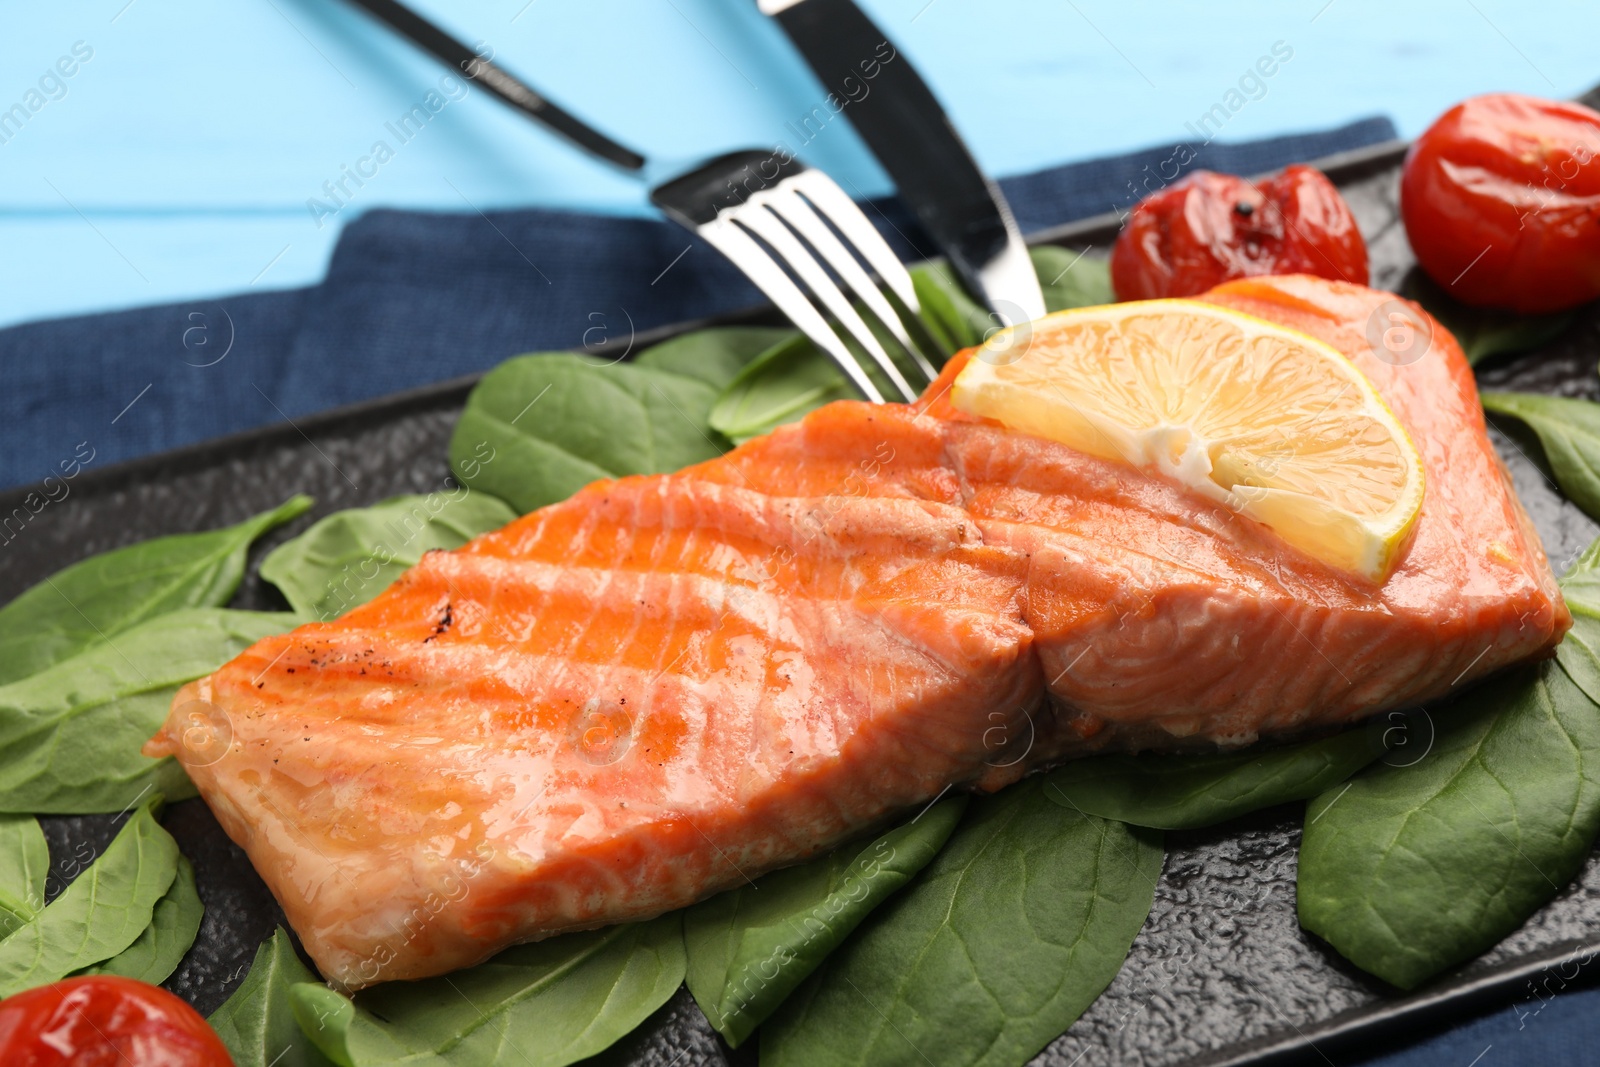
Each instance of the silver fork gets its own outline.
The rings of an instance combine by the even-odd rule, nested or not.
[[[782,153],[751,149],[720,156],[651,187],[650,200],[670,218],[696,233],[733,262],[811,341],[827,354],[866,398],[882,404],[884,396],[844,338],[847,334],[906,401],[919,394],[835,280],[836,274],[904,350],[916,373],[930,383],[938,374],[887,297],[867,272],[874,271],[888,290],[913,316],[921,313],[909,273],[865,215],[827,175]],[[648,160],[575,117],[396,0],[351,0],[431,55],[505,103],[609,163],[642,176]],[[827,314],[844,329],[844,336],[828,321]]]
[[[830,356],[863,394],[878,403],[883,396],[839,335],[818,310],[813,297],[848,333],[907,401],[919,394],[817,258],[828,264],[902,347],[928,383],[938,374],[892,305],[862,267],[863,260],[912,315],[920,312],[910,275],[866,216],[826,174],[785,155],[748,149],[720,156],[651,190],[651,200],[671,218],[698,234],[735,264],[810,340]],[[794,278],[811,290],[809,298]]]

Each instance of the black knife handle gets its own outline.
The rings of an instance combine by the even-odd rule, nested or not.
[[[954,269],[973,293],[985,292],[977,271],[1005,248],[1009,238],[992,189],[930,89],[912,66],[852,0],[800,0],[774,13],[824,86],[871,147],[931,237],[944,248]],[[864,42],[881,42],[871,54],[856,55]],[[964,158],[968,166],[951,165]]]
[[[645,166],[645,158],[578,119],[503,69],[484,59],[463,43],[395,0],[350,0],[431,55],[512,107],[547,126],[589,152],[626,169],[639,170]]]

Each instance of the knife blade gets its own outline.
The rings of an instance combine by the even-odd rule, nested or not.
[[[1045,315],[1043,297],[1025,245],[998,186],[986,178],[926,83],[896,48],[885,61],[879,49],[895,47],[853,0],[757,0],[762,13],[774,17],[828,91],[843,103],[843,110],[973,297],[1008,326]]]

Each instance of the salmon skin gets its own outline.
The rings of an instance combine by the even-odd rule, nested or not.
[[[1539,544],[1488,441],[1469,365],[1441,326],[1423,358],[1402,367],[1378,360],[1366,342],[1366,321],[1391,294],[1299,276],[1230,282],[1205,298],[1307,332],[1346,353],[1372,380],[1416,443],[1426,468],[1426,497],[1404,558],[1381,586],[1326,568],[1258,526],[1163,478],[955,412],[944,398],[960,356],[915,406],[842,402],[682,473],[600,482],[452,552],[433,552],[381,596],[341,618],[269,638],[182,692],[147,754],[178,756],[228,834],[246,850],[325,977],[347,988],[452,972],[520,941],[659,914],[811,855],[957,786],[993,790],[1046,763],[1096,750],[1228,746],[1320,729],[1437,697],[1507,664],[1549,653],[1571,623]],[[190,743],[197,707],[204,722],[228,726],[222,756]]]

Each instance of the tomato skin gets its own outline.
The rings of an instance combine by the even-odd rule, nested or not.
[[[1401,211],[1409,239],[1420,265],[1435,281],[1462,302],[1532,313],[1561,310],[1600,296],[1600,113],[1580,105],[1500,92],[1472,98],[1450,109],[1413,144],[1404,163],[1401,186]]]
[[[1230,279],[1258,275],[1303,273],[1365,285],[1369,278],[1366,246],[1351,212],[1337,190],[1319,170],[1295,164],[1274,176],[1255,183],[1236,176],[1200,170],[1140,201],[1118,237],[1111,255],[1112,282],[1119,300],[1194,296]]]
[[[9,1067],[233,1067],[232,1058],[218,1036],[191,1006],[165,990],[131,979],[106,974],[74,978],[21,993],[0,1002],[0,1062]]]

